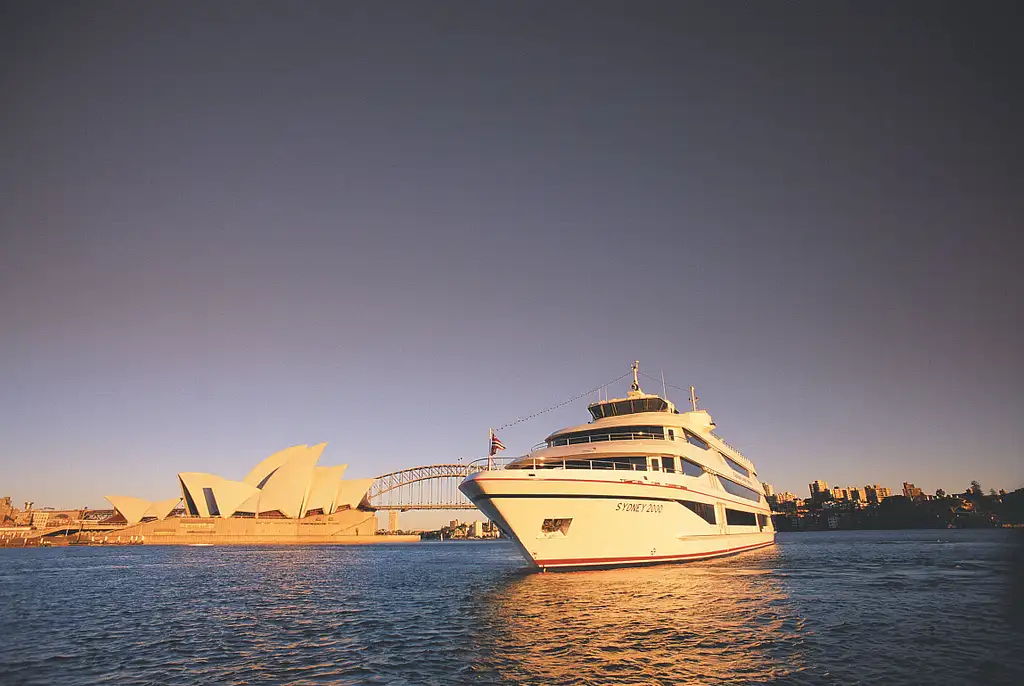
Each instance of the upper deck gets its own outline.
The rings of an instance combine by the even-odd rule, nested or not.
[[[680,413],[671,402],[656,395],[643,393],[635,383],[626,398],[616,398],[592,404],[587,407],[594,420],[586,424],[559,429],[531,449],[531,456],[538,451],[558,447],[615,441],[668,441],[683,440],[703,450],[716,449],[725,458],[739,464],[752,473],[755,467],[742,453],[713,432],[716,426],[710,414],[705,410],[696,408],[696,398],[693,399],[693,410]]]

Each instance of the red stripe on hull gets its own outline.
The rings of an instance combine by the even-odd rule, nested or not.
[[[756,508],[752,501],[741,501],[726,497],[719,493],[714,494],[708,493],[682,485],[666,484],[655,484],[636,481],[612,481],[602,480],[568,479],[492,478],[483,477],[472,479],[476,482],[487,481],[502,482],[517,481],[535,483],[563,482],[568,483],[595,483],[617,485],[628,484],[649,487],[689,491],[709,497],[756,509],[757,513],[771,515],[771,511]]]
[[[675,560],[691,560],[752,550],[768,546],[774,544],[774,540],[751,545],[713,551],[676,555],[623,557],[611,558],[580,558],[568,559],[542,560],[533,561],[538,567],[597,565],[638,562],[665,562]]]

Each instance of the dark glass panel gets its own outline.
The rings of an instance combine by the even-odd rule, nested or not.
[[[749,470],[738,463],[731,459],[726,455],[722,454],[722,456],[725,460],[728,465],[735,471],[747,477],[751,476]]]
[[[708,450],[709,446],[706,441],[695,435],[691,432],[684,429],[685,436],[687,441],[693,445],[702,448],[700,449]]]
[[[757,521],[755,513],[734,510],[726,508],[726,514],[727,524],[741,526],[757,526]]]
[[[754,502],[760,502],[760,493],[723,477],[718,477],[724,489],[730,494],[750,500]]]
[[[710,524],[717,524],[717,520],[714,505],[689,501],[678,501]]]
[[[680,458],[682,474],[698,477],[703,475],[704,471],[701,466],[686,459]]]
[[[204,487],[203,491],[208,511],[211,516],[219,516],[220,514],[218,506],[212,488]]]

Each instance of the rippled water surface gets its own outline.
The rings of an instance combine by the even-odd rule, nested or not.
[[[517,552],[506,542],[317,547],[151,547],[0,550],[0,684],[582,683],[803,684],[1024,684],[1024,634],[1014,622],[1009,594],[1011,535],[1008,531],[781,533],[775,547],[719,560],[633,569],[543,574],[527,572]]]

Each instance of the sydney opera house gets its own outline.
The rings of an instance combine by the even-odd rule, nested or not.
[[[259,463],[239,482],[213,474],[194,472],[178,473],[180,496],[154,502],[126,496],[106,496],[118,516],[124,519],[125,527],[117,531],[118,538],[145,543],[171,544],[350,543],[397,539],[375,536],[376,516],[366,497],[373,479],[346,480],[342,478],[347,465],[321,466],[317,464],[326,444],[294,446],[273,454]]]

